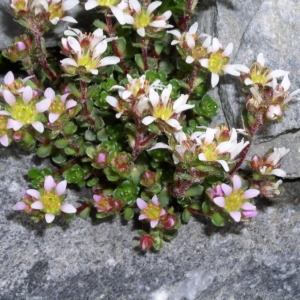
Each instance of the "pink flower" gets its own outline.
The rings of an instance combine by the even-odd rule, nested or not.
[[[32,125],[38,132],[42,133],[44,130],[44,125],[40,122],[41,117],[40,113],[44,112],[48,109],[49,105],[48,101],[43,100],[37,103],[36,98],[34,92],[30,86],[27,86],[22,89],[22,96],[14,95],[10,90],[4,90],[3,95],[4,99],[9,106],[7,107],[7,111],[0,111],[0,115],[4,115],[9,116],[7,123],[7,129],[14,129],[12,130],[17,131],[24,126]]]
[[[55,95],[55,91],[51,88],[47,88],[44,93],[45,98],[46,97],[43,101],[45,102],[45,105],[50,105],[48,106],[49,116],[49,121],[50,123],[54,123],[60,116],[62,114],[68,110],[69,109],[76,106],[77,104],[76,100],[71,99],[67,101],[66,102],[68,95],[69,97],[69,93],[67,93],[63,95]]]
[[[45,219],[47,223],[51,223],[54,219],[56,215],[58,215],[62,212],[71,214],[76,212],[76,208],[72,205],[67,203],[63,203],[65,196],[67,181],[65,180],[58,183],[55,182],[52,176],[46,176],[44,183],[44,189],[37,190],[33,189],[28,189],[24,194],[23,198],[23,202],[19,202],[12,208],[15,210],[26,210],[26,204],[31,203],[30,208],[34,210],[39,210],[45,214]]]
[[[229,214],[236,222],[240,221],[242,216],[246,218],[251,218],[257,215],[256,206],[252,204],[247,200],[255,197],[259,195],[260,191],[256,189],[252,189],[244,190],[242,186],[242,182],[240,177],[238,175],[234,175],[232,179],[233,187],[226,184],[221,184],[221,187],[223,194],[222,196],[217,196],[212,199],[214,203],[218,206],[222,208],[229,213]]]
[[[150,224],[151,228],[155,228],[158,224],[161,216],[164,216],[166,213],[164,209],[159,204],[157,195],[152,196],[152,203],[148,203],[143,200],[144,199],[138,198],[137,201],[137,205],[141,211],[141,213],[139,217],[139,220],[143,220],[145,219],[150,221]]]

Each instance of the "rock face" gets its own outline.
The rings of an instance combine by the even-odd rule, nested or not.
[[[300,22],[299,18],[300,10],[299,0],[285,1],[268,0],[249,0],[243,1],[233,0],[215,1],[206,1],[203,5],[207,8],[199,18],[203,29],[218,37],[225,47],[231,41],[234,45],[234,50],[231,56],[232,63],[241,63],[248,66],[255,60],[258,54],[262,52],[266,60],[266,65],[273,69],[282,69],[290,72],[289,76],[291,83],[290,92],[300,88],[300,62],[297,50],[300,46],[300,41],[298,37],[300,30]],[[300,147],[299,141],[300,135],[299,129],[300,125],[299,117],[300,113],[300,101],[293,101],[286,112],[282,122],[272,123],[262,128],[255,140],[249,156],[255,153],[262,155],[270,148],[284,146],[292,150],[283,161],[282,168],[286,170],[290,179],[300,177],[300,156],[298,151]],[[219,98],[226,123],[231,126],[241,127],[240,113],[244,105],[245,99],[240,89],[238,79],[227,76],[222,78],[219,93]],[[207,21],[215,20],[212,27],[207,27]]]
[[[180,229],[178,237],[159,252],[142,255],[134,250],[137,235],[133,222],[124,226],[118,218],[104,221],[85,221],[78,219],[68,226],[58,222],[48,228],[43,224],[34,224],[22,214],[12,211],[12,206],[20,199],[20,191],[27,186],[25,174],[32,165],[41,166],[40,161],[10,146],[9,151],[0,147],[0,204],[0,235],[1,239],[0,256],[0,299],[9,300],[71,299],[140,300],[163,300],[260,299],[285,300],[300,299],[300,235],[299,204],[300,186],[298,181],[285,183],[286,192],[273,203],[260,203],[261,212],[251,223],[219,229],[213,229],[200,220],[195,220]],[[218,36],[224,45],[232,41],[235,47],[231,62],[249,64],[263,51],[269,67],[290,70],[291,92],[300,86],[300,60],[297,56],[300,43],[298,36],[300,29],[300,6],[297,0],[207,0],[202,2],[199,20],[204,31]],[[255,152],[261,154],[270,147],[291,147],[291,154],[285,158],[283,166],[291,178],[300,177],[299,138],[299,102],[291,105],[282,123],[273,125],[261,132],[256,141]],[[243,100],[235,78],[223,77],[221,89],[216,90],[224,113],[218,118],[233,125],[239,125],[239,113]],[[0,2],[0,49],[9,44],[11,34],[16,27],[9,25],[11,18],[7,12],[8,0]],[[69,191],[69,201],[75,205],[81,196],[74,191]]]

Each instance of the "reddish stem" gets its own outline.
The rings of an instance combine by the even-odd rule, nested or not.
[[[147,71],[149,69],[148,60],[147,46],[147,42],[145,38],[141,38],[142,44],[142,55],[144,67],[144,71]]]
[[[189,0],[186,5],[184,17],[179,20],[179,24],[181,28],[182,31],[184,32],[188,30],[189,23],[191,16],[190,11],[195,0]]]
[[[125,63],[124,60],[121,55],[120,51],[118,47],[118,44],[116,40],[112,40],[112,44],[113,50],[115,55],[120,58],[120,65],[126,75],[127,74],[131,71]],[[115,37],[115,31],[112,24],[112,20],[107,11],[106,11],[105,15],[108,32],[110,37]]]
[[[241,166],[244,161],[249,150],[251,145],[251,143],[249,143],[242,151],[240,155],[240,158],[238,162],[235,166],[229,173],[229,175],[233,175]],[[261,125],[263,124],[261,115],[257,115],[255,124],[249,128],[249,132],[251,136],[251,138],[253,137]]]
[[[76,214],[79,215],[82,211],[88,207],[89,207],[89,205],[85,203],[81,205],[81,206],[77,208]]]
[[[46,73],[49,77],[51,81],[55,81],[57,78],[56,74],[54,73],[53,72],[47,62],[47,54],[44,50],[44,48],[42,45],[42,34],[40,29],[34,24],[32,24],[33,26],[32,32],[34,36],[35,43],[37,48],[38,56],[37,58],[39,63],[42,67]]]

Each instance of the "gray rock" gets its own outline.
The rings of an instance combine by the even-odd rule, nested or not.
[[[40,161],[11,147],[9,152],[4,149],[0,149],[0,191],[1,195],[0,226],[1,247],[0,252],[0,299],[11,300],[69,299],[144,300],[181,300],[242,299],[291,300],[300,298],[299,275],[300,261],[300,242],[299,201],[300,187],[299,182],[286,184],[286,191],[281,200],[277,199],[272,205],[264,203],[258,204],[262,211],[253,221],[242,225],[229,226],[222,229],[216,229],[195,219],[180,229],[178,237],[170,243],[166,243],[163,249],[158,253],[149,253],[142,255],[133,249],[138,241],[133,238],[138,236],[133,223],[125,224],[118,218],[110,220],[96,221],[76,219],[70,226],[58,221],[48,228],[45,224],[35,224],[27,219],[22,213],[12,211],[12,206],[19,200],[21,189],[27,186],[24,176],[32,164],[43,166]],[[68,201],[74,204],[81,198],[77,192],[70,190]]]
[[[290,71],[291,86],[290,91],[292,92],[300,87],[300,62],[295,49],[299,49],[300,45],[300,41],[297,37],[300,31],[300,23],[299,18],[300,8],[298,0],[288,1],[265,0],[247,1],[230,0],[232,1],[216,1],[217,18],[216,29],[217,35],[224,45],[233,42],[235,46],[231,61],[235,63],[241,63],[249,66],[256,58],[258,53],[264,53],[266,64],[272,69],[281,69]],[[282,122],[273,122],[262,128],[255,140],[255,149],[253,146],[251,153],[260,152],[266,147],[262,144],[267,140],[270,147],[280,147],[284,146],[290,148],[292,151],[289,158],[283,160],[282,168],[286,170],[289,178],[293,178],[300,177],[300,171],[299,167],[300,161],[298,140],[300,123],[299,121],[300,105],[299,101],[294,101],[289,105]],[[224,77],[219,90],[220,101],[228,125],[241,127],[240,114],[245,102],[245,99],[239,88],[238,80],[232,77],[228,78]]]

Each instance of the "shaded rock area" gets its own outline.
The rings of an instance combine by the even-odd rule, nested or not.
[[[50,228],[44,224],[34,224],[24,214],[12,211],[12,207],[20,198],[20,191],[28,185],[25,175],[32,166],[44,167],[46,163],[10,145],[9,149],[0,148],[0,236],[1,240],[0,255],[0,300],[52,300],[56,299],[121,300],[238,300],[242,299],[285,300],[300,299],[300,185],[298,180],[287,180],[284,184],[285,192],[272,202],[257,200],[260,213],[252,222],[216,229],[206,224],[205,220],[195,219],[180,229],[178,237],[170,243],[166,243],[159,253],[148,252],[145,256],[135,250],[137,233],[134,222],[124,223],[118,218],[103,221],[78,219],[68,225],[57,219]],[[273,68],[280,68],[291,71],[292,91],[300,87],[299,64],[300,34],[300,5],[297,0],[222,0],[209,1],[202,1],[203,10],[199,18],[202,27],[205,32],[218,36],[224,45],[232,41],[235,46],[231,62],[250,64],[260,51],[264,53],[267,63]],[[262,131],[255,142],[255,152],[262,154],[270,147],[290,147],[291,154],[284,158],[283,168],[288,172],[290,178],[300,177],[299,145],[299,103],[294,102],[286,113],[287,117],[283,121]],[[223,77],[222,82],[223,86],[214,92],[219,98],[224,114],[219,116],[219,121],[225,121],[239,126],[239,114],[243,100],[235,78]],[[9,45],[9,36],[17,27],[7,25],[8,30],[0,26],[0,48]],[[7,0],[0,2],[0,24],[11,18],[3,7]],[[78,191],[68,190],[69,202],[76,205],[81,196]]]

